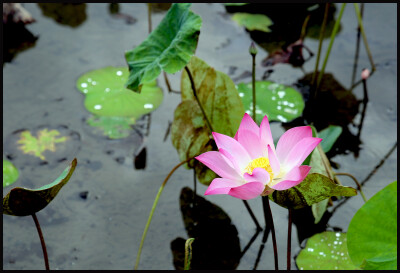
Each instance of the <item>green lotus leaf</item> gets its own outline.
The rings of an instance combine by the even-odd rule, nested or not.
[[[191,3],[174,3],[156,29],[138,46],[132,50],[125,53],[125,57],[128,65],[130,73],[129,78],[126,83],[127,88],[140,93],[143,84],[153,81],[158,77],[162,70],[168,73],[175,73],[183,69],[190,60],[196,49],[201,26],[202,22],[201,17],[189,10]]]
[[[90,126],[97,127],[105,137],[106,136],[111,139],[119,139],[124,138],[129,136],[132,131],[132,125],[134,125],[136,121],[135,118],[127,117],[111,117],[97,116],[93,115],[86,121]]]
[[[342,132],[343,131],[341,126],[331,125],[329,125],[329,126],[318,133],[319,137],[323,139],[320,144],[322,148],[325,153],[329,152],[332,147]]]
[[[325,231],[314,235],[308,239],[305,248],[301,250],[296,259],[297,267],[301,270],[354,270],[359,269],[352,262],[348,254],[346,233],[342,233],[329,231]]]
[[[71,176],[75,169],[77,162],[76,157],[70,164],[54,182],[36,189],[30,189],[18,187],[12,189],[3,199],[3,214],[18,216],[25,216],[30,215],[39,211],[46,207],[56,196],[61,188],[68,182]]]
[[[136,119],[145,114],[152,112],[161,104],[163,97],[162,90],[156,84],[154,80],[147,83],[143,86],[141,94],[134,93],[124,87],[124,85],[129,75],[128,68],[124,67],[115,67],[109,66],[101,69],[91,71],[81,76],[77,82],[77,88],[86,95],[85,102],[86,109],[97,116],[112,117],[127,117]]]
[[[397,181],[390,184],[378,192],[371,198],[356,212],[349,225],[347,235],[348,240],[347,245],[349,251],[349,255],[354,264],[365,270],[397,270]]]
[[[293,88],[269,81],[256,81],[256,119],[258,124],[260,124],[264,115],[268,116],[269,121],[289,122],[294,119],[301,116],[305,106],[302,95],[298,91]],[[245,109],[248,114],[252,114],[252,83],[239,83],[237,86],[238,91],[243,103]]]
[[[221,133],[232,137],[234,136],[244,114],[244,109],[233,82],[227,75],[210,67],[204,61],[194,56],[188,65],[195,85],[197,96],[210,122],[214,132]],[[183,71],[181,81],[181,88],[182,102],[176,109],[173,123],[171,129],[171,137],[173,145],[177,150],[181,161],[196,155],[215,149],[214,144],[210,137],[211,133],[203,116],[200,107],[195,99],[189,78],[187,72]],[[211,183],[212,179],[216,177],[214,173],[198,161],[194,161],[189,166],[194,167],[200,182],[207,185]]]
[[[269,199],[281,206],[287,208],[297,209],[305,207],[321,201],[332,196],[353,196],[357,194],[357,190],[352,188],[338,185],[326,176],[318,173],[311,173],[298,185],[289,189],[281,191],[276,190],[272,194],[268,195]]]
[[[19,174],[18,169],[8,160],[3,160],[3,187],[9,186],[10,185],[17,181]]]
[[[222,3],[223,5],[228,6],[241,6],[249,4],[250,3]]]
[[[270,18],[263,14],[259,14],[243,13],[238,12],[233,15],[232,18],[235,21],[241,26],[243,26],[247,29],[251,31],[252,30],[256,30],[266,32],[272,32],[269,28],[269,26],[273,25],[273,23]]]
[[[46,128],[37,132],[37,137],[32,136],[31,132],[27,130],[22,132],[21,133],[21,138],[16,142],[19,144],[18,148],[24,153],[33,155],[40,158],[40,159],[45,160],[45,155],[44,157],[43,152],[47,150],[54,152],[56,151],[56,143],[66,142],[67,137],[59,137],[60,132],[56,130],[49,130]]]

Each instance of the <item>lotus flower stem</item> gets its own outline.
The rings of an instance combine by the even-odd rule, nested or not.
[[[274,260],[275,270],[279,270],[278,267],[278,256],[276,240],[275,233],[274,224],[271,210],[268,197],[266,196],[262,196],[263,205],[265,221],[266,222],[266,226],[269,226],[272,234],[273,245],[274,255]]]
[[[359,126],[357,137],[360,138],[362,128],[365,116],[367,105],[368,101],[369,101],[367,89],[366,79],[362,79],[363,85],[364,96],[363,101],[363,109],[361,115],[361,120]]]
[[[353,70],[352,76],[351,87],[350,91],[351,90],[353,89],[352,86],[353,86],[355,82],[355,78],[357,69],[358,59],[359,54],[360,36],[361,32],[360,31],[360,26],[358,26],[357,31],[356,51],[355,54]],[[360,15],[362,19],[363,16],[364,6],[364,3],[361,3],[361,11]]]
[[[371,70],[374,71],[376,70],[372,57],[372,55],[370,51],[365,33],[362,22],[362,18],[357,3],[354,3],[354,5],[355,11],[361,32],[365,46],[367,52],[371,65]]]
[[[193,89],[193,94],[202,112],[203,116],[205,119],[208,127],[210,131],[210,133],[214,131],[210,122],[203,108],[197,95],[197,94],[194,81],[191,73],[188,67],[186,66],[185,65],[185,70],[188,74],[191,83],[192,91]]]
[[[317,56],[315,66],[314,72],[312,78],[311,85],[314,86],[315,82],[316,76],[318,69],[320,57],[325,30],[326,25],[328,16],[329,6],[330,8],[330,3],[326,3],[325,5],[325,9],[323,21],[321,27],[319,39],[319,43]],[[314,96],[315,98],[315,93],[317,92],[314,92]]]
[[[348,173],[335,173],[335,175],[345,175],[353,179],[353,180],[357,185],[359,191],[365,203],[366,201],[367,203],[367,200],[362,190],[361,184],[358,181],[354,176]]]
[[[50,270],[48,258],[45,242],[41,229],[40,225],[35,213],[34,214],[33,212],[32,217],[35,223],[39,236],[42,247],[44,258],[44,259],[46,270]]]
[[[325,57],[321,70],[318,75],[317,86],[316,84],[316,88],[317,90],[319,86],[323,76],[324,72],[330,53],[335,37],[340,25],[341,18],[343,14],[346,4],[347,3],[343,3],[341,7],[341,9],[332,31],[331,37]]]
[[[138,252],[134,269],[137,270],[139,264],[140,258],[141,253],[145,238],[156,207],[158,203],[158,201],[164,188],[164,187],[171,176],[180,166],[188,162],[193,159],[195,158],[193,157],[190,158],[185,160],[176,165],[169,173],[163,182],[159,190],[153,203],[153,205],[148,219],[144,230]]]
[[[291,242],[292,224],[292,210],[290,207],[288,210],[288,232],[287,249],[287,270],[291,270]]]

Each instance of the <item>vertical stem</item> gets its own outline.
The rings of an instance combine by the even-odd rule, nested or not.
[[[318,72],[318,69],[321,51],[322,47],[323,39],[325,31],[326,24],[327,22],[328,14],[330,3],[326,3],[325,5],[325,9],[324,16],[320,32],[319,41],[319,43],[317,57],[315,65],[314,73],[313,73],[311,85],[314,86],[317,72]],[[315,93],[314,96],[315,98]]]
[[[185,70],[188,74],[191,84],[191,85],[193,92],[195,98],[202,112],[203,116],[205,119],[208,127],[210,131],[210,132],[214,132],[214,131],[208,118],[203,108],[201,103],[200,102],[198,97],[197,94],[194,81],[191,73],[188,67],[186,66],[185,65]]]
[[[352,90],[353,85],[354,85],[357,68],[358,62],[359,51],[360,39],[360,34],[361,34],[360,30],[360,26],[358,26],[357,31],[356,49],[354,61],[353,71],[352,75],[351,88],[350,90]],[[362,3],[361,6],[361,19],[363,15],[364,6],[364,3]]]
[[[50,270],[48,258],[46,247],[44,239],[39,222],[37,218],[35,213],[33,213],[32,216],[36,226],[39,236],[43,252],[45,264],[46,270]]]
[[[255,68],[256,64],[255,60],[256,54],[251,54],[252,56],[252,87],[253,105],[252,113],[253,119],[256,123],[256,98],[255,81]]]
[[[358,132],[357,137],[360,138],[362,128],[366,110],[368,101],[369,101],[368,96],[367,90],[366,81],[365,79],[362,80],[363,84],[364,97],[363,100],[363,109],[361,115],[361,120],[359,125],[359,129]]]
[[[180,166],[188,162],[194,158],[195,157],[191,157],[191,158],[181,162],[172,169],[163,182],[159,190],[153,203],[153,205],[148,219],[142,236],[137,255],[136,262],[133,270],[137,270],[139,264],[141,253],[145,238],[153,216],[156,207],[158,203],[158,201],[160,197],[164,187],[171,176]]]
[[[318,89],[320,83],[322,79],[324,72],[330,53],[335,37],[340,25],[341,18],[343,14],[344,9],[346,5],[346,3],[343,3],[341,7],[341,9],[332,31],[330,42],[328,46],[327,52],[325,58],[320,72],[319,72],[316,89]]]
[[[287,270],[291,270],[291,242],[292,224],[292,209],[289,208],[288,211],[288,232],[287,249]]]
[[[268,196],[262,196],[262,200],[263,204],[264,214],[266,225],[268,225],[270,228],[272,234],[273,246],[274,254],[274,258],[275,270],[279,270],[278,267],[278,259],[277,246],[276,241],[275,232],[272,214],[269,202]]]
[[[357,3],[354,3],[354,6],[356,14],[363,39],[368,56],[372,67],[371,70],[374,71],[376,70],[372,57],[372,55],[369,48],[365,32],[363,27],[361,15],[359,10],[358,5]]]
[[[147,3],[148,9],[148,32],[151,33],[152,31],[152,27],[151,12],[151,3]]]

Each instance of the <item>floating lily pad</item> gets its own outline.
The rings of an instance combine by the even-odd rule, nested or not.
[[[17,130],[10,134],[5,138],[5,142],[3,146],[3,154],[17,166],[21,166],[21,171],[25,166],[40,165],[44,165],[53,166],[57,165],[68,158],[73,158],[80,147],[80,134],[77,132],[70,129],[65,125],[59,125],[55,126],[49,125],[40,125],[31,129],[26,128]]]
[[[3,160],[3,187],[9,186],[10,185],[17,181],[19,174],[18,169],[8,160]]]
[[[152,112],[161,104],[163,97],[162,90],[156,84],[155,80],[148,82],[143,86],[141,94],[134,93],[123,86],[129,75],[128,68],[124,67],[113,67],[109,66],[101,69],[91,71],[81,76],[77,82],[77,88],[86,95],[85,102],[85,106],[88,111],[98,116],[115,117],[127,117],[136,119],[145,114]]]
[[[256,81],[256,119],[258,124],[260,124],[264,115],[268,116],[269,121],[289,122],[296,118],[301,116],[305,106],[302,95],[298,91],[293,88],[269,81]],[[253,100],[252,93],[252,83],[239,83],[237,86],[238,91],[243,103],[246,113],[251,114],[253,108],[252,104]]]
[[[61,143],[66,141],[67,137],[63,136],[61,137],[59,131],[55,130],[49,130],[46,128],[42,129],[37,132],[37,137],[32,136],[31,132],[27,130],[22,132],[21,133],[20,138],[17,142],[19,145],[19,149],[23,151],[23,153],[33,155],[45,161],[45,157],[43,154],[44,151],[48,150],[55,153],[56,147],[56,143]]]
[[[255,30],[266,32],[270,32],[269,26],[273,25],[273,23],[271,19],[267,16],[263,14],[259,14],[243,13],[238,12],[233,14],[232,19],[235,21],[241,26],[243,26],[250,31]]]
[[[297,209],[305,207],[321,201],[332,196],[354,196],[357,194],[357,190],[352,188],[338,185],[326,176],[318,173],[313,173],[308,175],[301,183],[296,186],[286,190],[280,191],[274,191],[272,194],[268,195],[269,199],[281,206],[287,208]]]
[[[197,47],[198,39],[202,22],[201,17],[189,10],[191,3],[174,3],[156,29],[138,46],[132,50],[126,52],[125,57],[129,67],[130,75],[126,84],[128,88],[136,92],[141,92],[142,84],[154,81],[162,71],[169,73],[175,73],[183,69],[190,60]]]
[[[75,169],[77,162],[76,157],[70,164],[54,182],[44,186],[37,189],[30,189],[18,187],[12,189],[3,199],[3,214],[18,216],[25,216],[30,215],[39,211],[46,207],[56,196],[61,188],[68,182],[71,176]]]
[[[347,235],[348,240],[347,245],[350,257],[354,264],[365,270],[397,270],[397,181],[390,184],[370,198],[357,212],[354,216],[349,225]]]
[[[239,126],[244,114],[244,108],[232,80],[225,74],[209,66],[204,61],[194,56],[188,65],[188,67],[193,77],[196,90],[197,96],[210,122],[214,132],[221,133],[233,137]],[[216,149],[215,144],[210,137],[211,133],[195,98],[187,72],[182,72],[181,87],[182,103],[175,109],[174,119],[171,129],[171,139],[174,146],[177,150],[182,161],[210,150]],[[212,179],[216,177],[214,173],[197,160],[193,160],[189,166],[194,167],[200,182],[207,185],[211,183]]]
[[[297,267],[301,270],[352,270],[359,269],[352,262],[348,254],[346,233],[327,231],[316,234],[308,239],[307,243],[304,249],[302,249],[296,259]]]

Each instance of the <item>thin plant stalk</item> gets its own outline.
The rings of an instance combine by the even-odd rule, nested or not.
[[[249,51],[252,57],[252,117],[255,122],[256,120],[256,95],[255,78],[255,68],[256,64],[255,60],[257,52],[257,50],[253,42],[252,41]]]
[[[266,223],[270,228],[272,236],[273,243],[274,259],[275,270],[279,270],[278,267],[278,256],[276,240],[275,233],[274,224],[271,210],[268,197],[266,196],[262,196],[263,205],[265,221]]]
[[[188,67],[186,66],[185,65],[185,70],[187,73],[189,77],[191,83],[191,87],[193,91],[193,94],[200,108],[204,118],[205,118],[206,122],[207,125],[210,131],[210,133],[214,131],[210,122],[197,95],[197,91],[196,90],[194,81],[191,73]]]
[[[288,211],[288,231],[287,248],[287,270],[291,270],[291,242],[292,224],[292,209],[289,208]]]
[[[197,95],[197,91],[196,90],[194,81],[191,73],[188,67],[186,65],[185,67],[185,71],[188,73],[189,79],[191,83],[191,87],[193,91],[193,94],[197,102],[206,121],[206,123],[210,131],[210,133],[214,131],[210,122],[203,108]],[[256,225],[257,229],[262,229],[254,215],[254,214],[251,209],[246,200],[243,200],[243,202],[245,205],[245,206]]]
[[[359,129],[358,132],[357,137],[360,138],[362,128],[365,116],[367,105],[368,101],[369,101],[367,89],[366,79],[364,79],[362,80],[363,84],[364,97],[363,100],[363,109],[361,115],[361,120],[359,125]]]
[[[319,86],[323,76],[325,69],[330,53],[332,46],[336,36],[336,34],[339,28],[341,19],[342,16],[346,5],[346,3],[343,3],[341,7],[341,9],[332,31],[330,42],[328,46],[327,52],[325,56],[325,57],[321,70],[318,75],[317,86],[316,84],[316,88],[317,90]]]
[[[357,68],[359,52],[360,38],[361,33],[360,29],[360,25],[359,27],[358,25],[357,32],[356,49],[354,61],[354,63],[352,75],[351,87],[354,85]],[[361,6],[361,14],[360,12],[361,18],[363,17],[364,3],[362,3]]]
[[[372,55],[369,48],[365,32],[363,27],[361,14],[357,3],[354,3],[355,12],[356,14],[360,29],[363,39],[364,44],[371,64],[371,70],[374,71],[376,70],[372,57]]]
[[[349,177],[353,179],[353,180],[357,185],[359,191],[365,203],[366,201],[367,203],[367,199],[364,194],[362,190],[361,184],[358,181],[354,176],[348,173],[335,173],[335,175],[344,175]]]
[[[325,34],[325,30],[327,22],[328,14],[330,3],[326,3],[325,5],[325,9],[323,21],[321,27],[319,39],[319,43],[317,56],[315,66],[314,72],[312,76],[312,78],[311,85],[314,86],[316,77],[318,70],[319,63],[321,52],[324,34]],[[315,98],[315,93],[314,96]]]
[[[185,245],[185,253],[184,266],[184,270],[190,270],[191,266],[192,254],[192,244],[195,239],[194,238],[190,238],[186,240]]]
[[[41,229],[40,225],[35,213],[34,214],[33,212],[32,217],[35,223],[37,229],[41,244],[44,258],[45,266],[46,270],[50,270],[49,264],[47,251],[46,248],[45,242]]]
[[[148,229],[154,213],[155,209],[157,205],[162,192],[167,182],[171,176],[179,167],[193,159],[195,157],[192,157],[188,159],[181,162],[174,167],[169,173],[163,182],[159,190],[153,203],[153,205],[148,219],[144,230],[138,252],[134,269],[137,270],[139,264],[140,258],[141,253],[145,238],[147,234]]]

